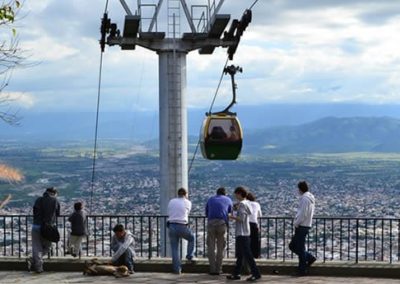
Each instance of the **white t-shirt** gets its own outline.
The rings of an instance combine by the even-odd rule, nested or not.
[[[191,210],[192,205],[191,201],[186,198],[182,197],[177,197],[179,198],[174,198],[169,201],[168,207],[167,212],[168,210],[168,221],[172,223],[187,224],[188,224],[188,217]]]
[[[258,217],[259,219],[262,215],[261,208],[259,203],[255,201],[249,201],[249,203],[252,213],[250,216],[249,222],[252,223],[257,223],[258,225]]]

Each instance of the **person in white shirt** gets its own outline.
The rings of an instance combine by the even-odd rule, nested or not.
[[[235,233],[236,260],[236,264],[234,269],[233,274],[227,276],[226,278],[229,280],[240,280],[241,278],[240,274],[242,270],[243,264],[249,264],[251,272],[251,276],[245,280],[250,282],[254,282],[260,279],[261,275],[253,256],[251,251],[250,242],[250,226],[249,219],[251,214],[251,210],[250,205],[248,200],[246,200],[247,194],[247,190],[240,186],[235,189],[234,193],[236,198],[239,202],[236,206],[237,216],[230,215],[229,218],[235,221]]]
[[[315,199],[313,195],[308,190],[308,184],[304,181],[298,182],[298,186],[300,197],[298,210],[294,221],[295,233],[289,245],[291,251],[298,255],[299,261],[298,271],[296,276],[304,276],[308,273],[308,269],[317,259],[305,249],[305,245],[306,237],[310,229],[311,228],[315,205]]]
[[[259,218],[262,217],[261,207],[259,203],[256,201],[256,197],[250,191],[247,196],[247,199],[251,208],[252,214],[251,214],[249,219],[250,225],[250,232],[251,248],[253,255],[254,258],[259,258],[261,253],[261,246],[259,234]]]
[[[174,273],[179,274],[181,273],[181,263],[179,253],[179,247],[180,239],[184,239],[188,241],[187,253],[186,258],[190,264],[194,264],[193,255],[194,257],[194,242],[195,238],[193,232],[189,229],[188,224],[188,220],[192,205],[191,201],[187,197],[187,190],[181,187],[178,191],[178,197],[171,199],[168,205],[168,220],[167,224],[169,231],[169,235],[171,247],[173,270]]]

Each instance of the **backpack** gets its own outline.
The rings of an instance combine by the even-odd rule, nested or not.
[[[56,225],[52,225],[48,223],[43,223],[41,226],[41,236],[48,241],[57,243],[60,239],[60,235],[58,229]]]

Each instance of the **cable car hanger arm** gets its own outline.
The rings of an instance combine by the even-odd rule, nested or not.
[[[217,112],[216,114],[220,113],[229,114],[235,114],[231,112],[230,113],[230,109],[235,103],[236,105],[236,93],[237,85],[235,82],[235,74],[238,72],[242,73],[243,71],[242,67],[231,65],[224,68],[224,74],[228,74],[231,76],[232,90],[232,100],[230,104],[222,111],[221,112]]]

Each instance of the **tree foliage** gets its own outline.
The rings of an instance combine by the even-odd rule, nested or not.
[[[17,113],[11,110],[10,103],[16,99],[2,91],[8,86],[12,71],[15,68],[22,65],[25,59],[23,52],[18,46],[18,39],[16,30],[13,23],[16,21],[18,13],[21,7],[21,3],[16,0],[9,0],[7,1],[3,1],[0,5],[0,35],[6,35],[8,31],[11,35],[7,38],[0,38],[0,79],[0,120],[12,125],[18,124],[19,120]]]

